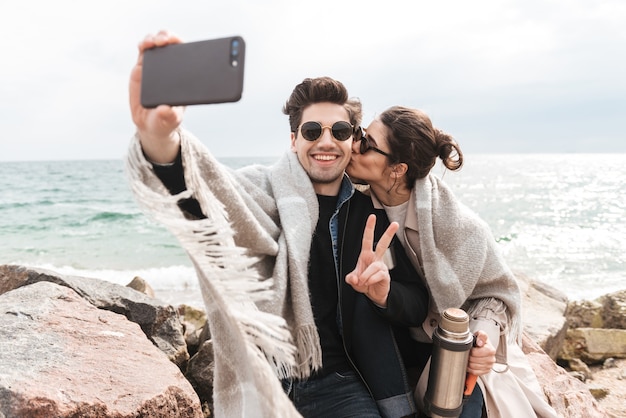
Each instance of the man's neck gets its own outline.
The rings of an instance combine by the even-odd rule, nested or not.
[[[338,179],[340,180],[332,183],[313,183],[313,187],[316,194],[324,196],[337,196],[340,190],[342,182],[342,178]]]

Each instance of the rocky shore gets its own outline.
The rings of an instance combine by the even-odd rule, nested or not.
[[[203,311],[185,306],[173,307],[154,298],[149,284],[137,277],[126,287],[93,278],[64,276],[51,271],[29,269],[21,266],[3,265],[0,269],[0,418],[77,417],[211,417],[212,367],[211,339]],[[523,292],[525,333],[523,347],[539,379],[548,400],[562,417],[626,417],[626,334],[626,291],[606,295],[593,301],[569,302],[562,292],[517,273]]]

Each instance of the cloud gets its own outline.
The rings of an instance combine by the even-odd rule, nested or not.
[[[27,0],[2,5],[0,16],[4,55],[0,73],[2,128],[7,140],[0,142],[0,160],[122,158],[133,130],[127,103],[128,74],[136,59],[136,45],[144,35],[167,27],[189,41],[239,34],[246,38],[247,50],[244,95],[240,103],[189,108],[184,123],[220,156],[278,155],[287,147],[289,135],[286,119],[279,110],[295,84],[307,76],[330,75],[343,81],[352,93],[363,101],[366,122],[390,105],[401,104],[426,109],[438,126],[452,133],[468,152],[626,152],[623,123],[626,112],[626,54],[626,5],[620,0],[529,1],[495,0],[433,2],[389,0],[374,6],[358,1],[318,1],[313,5],[284,0],[213,2],[190,0],[175,3],[158,0],[91,2]]]

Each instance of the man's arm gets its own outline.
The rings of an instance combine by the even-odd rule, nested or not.
[[[185,181],[180,149],[173,163],[167,164],[160,164],[152,163],[154,172],[168,190],[172,195],[180,193],[187,189]],[[203,219],[207,216],[203,213],[198,201],[193,198],[186,198],[178,201],[178,206],[185,214],[188,219]]]

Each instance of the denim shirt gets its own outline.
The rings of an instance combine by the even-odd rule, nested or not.
[[[329,225],[329,228],[331,236],[334,261],[337,274],[339,274],[340,269],[338,248],[339,220],[339,213],[342,207],[352,196],[355,190],[353,185],[346,174],[344,174],[338,195],[337,204],[335,211],[331,217]]]
[[[344,174],[338,196],[336,209],[330,219],[329,226],[332,244],[333,254],[338,292],[341,285],[340,279],[339,244],[338,240],[339,236],[339,213],[344,204],[350,200],[355,191],[354,187],[348,176]],[[340,335],[343,335],[343,322],[340,309],[337,309],[337,317],[336,319]]]

